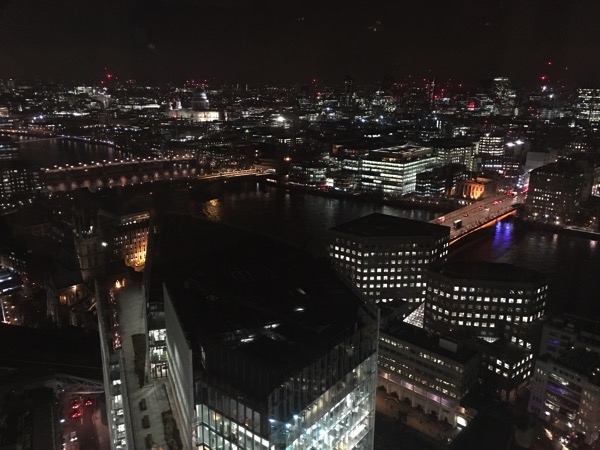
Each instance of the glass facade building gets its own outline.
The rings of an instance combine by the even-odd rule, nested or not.
[[[168,379],[173,395],[173,408],[183,424],[182,437],[199,449],[207,450],[244,449],[263,450],[346,449],[369,450],[373,448],[379,314],[376,308],[361,299],[327,266],[315,261],[300,251],[272,241],[212,223],[197,222],[198,227],[188,247],[194,250],[193,269],[185,268],[185,279],[175,270],[165,278],[163,291],[168,359]],[[169,238],[181,234],[181,225],[171,229],[165,225],[157,237],[157,249],[168,260],[168,252],[176,250]],[[162,271],[154,266],[155,274]]]
[[[359,166],[360,185],[362,192],[372,192],[395,196],[400,196],[416,192],[416,175],[438,166],[438,158],[433,153],[433,149],[429,147],[421,147],[406,145],[404,146],[385,148],[371,151],[361,158]]]

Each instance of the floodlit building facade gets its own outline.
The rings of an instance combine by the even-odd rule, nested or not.
[[[108,247],[108,253],[116,260],[122,260],[126,266],[132,267],[139,270],[143,269],[146,258],[148,239],[148,230],[150,219],[150,215],[149,211],[139,210],[135,211],[133,210],[125,212],[119,211],[99,210],[98,214],[101,227]]]

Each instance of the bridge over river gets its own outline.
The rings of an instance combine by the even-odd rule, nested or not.
[[[524,203],[526,194],[520,194],[514,197],[504,194],[489,199],[481,200],[469,205],[446,214],[435,219],[429,222],[450,227],[450,244],[454,244],[464,237],[480,229],[493,225],[497,222],[511,215],[515,214],[518,206]]]
[[[99,189],[165,180],[192,179],[224,179],[243,176],[264,175],[263,170],[259,168],[243,170],[224,170],[218,173],[204,174],[197,166],[196,159],[187,157],[178,158],[149,158],[102,162],[94,162],[90,164],[68,165],[42,169],[41,176],[48,192],[72,191],[80,188]]]

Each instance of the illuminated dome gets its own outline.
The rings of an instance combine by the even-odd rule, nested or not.
[[[206,93],[204,89],[199,86],[194,92],[192,97],[191,104],[192,110],[196,111],[209,110],[209,101]]]

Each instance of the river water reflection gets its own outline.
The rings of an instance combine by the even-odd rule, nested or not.
[[[552,279],[549,306],[552,311],[574,313],[590,317],[600,317],[600,246],[596,242],[585,238],[530,229],[517,222],[504,221],[478,235],[464,244],[458,244],[451,254],[451,260],[485,261],[509,263],[547,273]],[[213,221],[220,221],[260,232],[304,247],[308,250],[320,255],[325,255],[326,231],[335,225],[374,212],[394,215],[419,220],[429,220],[436,216],[430,212],[342,200],[286,191],[278,188],[256,184],[249,186],[243,183],[199,205],[199,214]]]
[[[282,189],[253,182],[242,182],[215,191],[211,198],[197,204],[195,209],[198,214],[209,219],[239,226],[299,245],[316,254],[325,255],[326,230],[336,225],[375,212],[426,221],[435,217],[435,213],[323,197],[286,191]],[[511,263],[526,268],[536,269],[552,276],[552,288],[550,296],[550,307],[553,311],[574,313],[595,318],[600,317],[600,246],[594,241],[581,237],[562,235],[527,228],[517,223],[505,221],[464,244],[457,244],[450,257],[455,260],[485,261]],[[51,140],[31,142],[26,137],[20,140],[23,158],[37,165],[46,166],[118,159],[122,157],[121,152],[107,146],[68,141]]]

